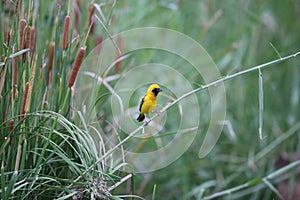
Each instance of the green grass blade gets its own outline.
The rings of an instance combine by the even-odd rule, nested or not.
[[[259,126],[258,128],[259,130],[259,137],[261,141],[264,138],[263,133],[263,118],[264,106],[264,102],[263,102],[264,100],[263,95],[264,97],[263,86],[263,79],[261,70],[260,68],[258,69],[259,73],[258,78],[259,82],[258,80],[259,90],[259,97],[258,95],[259,103],[259,124],[258,122]]]
[[[156,190],[156,184],[154,184],[153,189],[152,196],[152,200],[155,200]]]
[[[5,199],[6,194],[5,187],[6,185],[5,181],[4,168],[3,164],[4,165],[3,161],[2,160],[1,173],[1,199]]]
[[[6,191],[6,195],[5,199],[9,199],[11,197],[13,189],[14,189],[16,181],[17,181],[18,175],[18,171],[14,171],[7,187]]]
[[[265,178],[263,179],[262,179],[265,184],[274,192],[277,196],[278,197],[282,200],[284,200],[284,199],[278,190],[274,187],[272,183],[271,183]]]

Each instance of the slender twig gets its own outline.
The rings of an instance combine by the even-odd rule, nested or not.
[[[195,93],[199,92],[212,86],[214,86],[226,81],[230,80],[237,77],[259,69],[261,69],[268,66],[273,65],[297,56],[300,55],[300,51],[296,53],[276,60],[275,60],[259,65],[253,67],[236,73],[217,80],[195,89],[183,95],[174,101],[163,108],[162,107],[161,112],[163,112],[170,108],[172,106],[176,104],[183,99]],[[149,120],[151,120],[158,116],[158,114],[156,114]]]
[[[110,191],[114,189],[120,185],[124,182],[128,180],[128,179],[132,177],[132,174],[129,174],[123,178],[118,182],[114,184],[114,185],[108,188],[109,192]]]
[[[262,178],[254,179],[247,182],[241,185],[215,193],[209,196],[207,196],[203,198],[204,200],[215,199],[215,198],[231,194],[237,191],[243,190],[249,187],[251,187],[257,185],[261,183],[265,183],[266,186],[270,187],[270,185],[266,184],[266,180],[267,181],[274,179],[283,175],[288,171],[297,167],[300,165],[300,161],[298,160],[289,164],[284,167],[277,170]]]
[[[109,32],[105,25],[97,15],[95,15],[95,18],[98,20],[105,31],[110,39],[117,50],[119,54],[121,54],[121,50],[120,49],[114,40],[112,36]]]

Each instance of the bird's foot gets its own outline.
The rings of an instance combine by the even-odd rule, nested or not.
[[[146,120],[145,120],[144,124],[146,124],[143,126],[146,126],[151,122]]]

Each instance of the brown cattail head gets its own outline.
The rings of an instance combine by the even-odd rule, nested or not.
[[[22,49],[26,48],[26,44],[27,40],[26,42],[27,38],[26,40],[27,36],[27,30],[28,26],[25,26],[23,30],[21,42],[21,49]]]
[[[118,45],[119,49],[118,53],[118,57],[119,59],[122,55],[122,54],[124,47],[124,40],[122,36],[119,36],[118,39]],[[121,71],[122,63],[121,59],[120,61],[119,61],[116,63],[115,72],[118,73]]]
[[[70,21],[70,17],[69,15],[65,17],[64,24],[64,29],[62,43],[62,48],[63,50],[67,49],[68,45],[69,27]]]
[[[54,51],[55,43],[53,42],[52,41],[49,45],[48,52],[48,64],[49,66],[47,80],[47,84],[48,86],[51,82],[52,74],[53,65],[54,61]]]
[[[31,54],[33,54],[35,50],[36,40],[36,32],[34,27],[30,27],[30,35],[29,33],[30,38],[29,42],[29,46],[28,46],[30,49]]]
[[[24,40],[23,33],[25,28],[27,24],[25,19],[21,19],[19,22],[19,31],[20,45],[20,49],[23,49],[25,45]]]
[[[23,92],[22,104],[21,111],[20,115],[21,114],[20,116],[20,120],[23,120],[25,112],[25,108],[27,96],[28,95],[29,83],[27,82],[25,86],[24,93]]]
[[[13,130],[14,126],[14,120],[12,118],[9,122],[9,132],[11,132]]]
[[[32,94],[32,90],[34,82],[35,76],[36,67],[37,59],[38,55],[34,55],[36,56],[33,56],[33,59],[30,77],[28,90],[27,97],[25,105],[25,113],[28,113],[30,106],[31,98]]]
[[[70,87],[71,88],[74,84],[75,81],[81,65],[83,61],[86,50],[86,48],[85,47],[81,47],[78,52],[72,69],[71,73],[69,77],[68,83],[68,87]]]
[[[21,41],[21,49],[28,48],[29,48],[30,40],[30,28],[27,24],[23,30],[23,39]],[[22,56],[23,61],[24,63],[27,57],[26,54],[28,53],[26,53],[22,54]]]
[[[6,33],[6,45],[9,46],[10,38],[11,34],[11,30],[9,28]]]
[[[30,33],[31,27],[27,26],[26,27],[24,30],[23,35],[25,37],[24,41],[25,39],[25,46],[26,48],[30,48]]]

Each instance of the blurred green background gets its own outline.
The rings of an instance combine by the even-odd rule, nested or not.
[[[203,194],[209,194],[232,187],[241,185],[254,178],[262,178],[276,169],[276,163],[284,151],[290,160],[299,151],[298,132],[285,139],[279,144],[273,145],[272,142],[294,126],[299,120],[299,59],[295,58],[262,70],[264,99],[263,132],[266,137],[263,141],[259,139],[258,130],[258,72],[253,72],[236,78],[225,83],[227,99],[227,113],[226,117],[234,132],[234,137],[230,134],[229,127],[225,126],[221,137],[211,153],[203,159],[199,159],[197,154],[202,140],[204,130],[200,128],[198,136],[194,143],[182,157],[170,166],[150,174],[140,175],[140,181],[146,185],[144,190],[141,184],[136,184],[142,194],[150,194],[155,183],[157,188],[157,196],[166,199],[196,198]],[[117,3],[113,18],[115,23],[111,26],[116,32],[138,27],[153,26],[164,27],[184,33],[199,42],[213,58],[223,77],[253,66],[279,58],[278,51],[281,57],[299,51],[300,1],[266,1],[262,0],[252,1],[150,1],[139,1],[134,3],[130,1],[121,1]],[[272,199],[275,195],[270,188],[259,190],[253,187],[244,193],[237,192],[227,196],[220,197],[220,199]],[[265,150],[270,144],[273,149],[261,158],[257,159],[258,153]],[[201,116],[210,115],[204,112]],[[288,183],[284,189],[288,190]],[[204,95],[199,94],[200,99]]]
[[[59,1],[26,2],[20,1],[21,11],[20,17],[9,19],[13,14],[9,1],[1,2],[2,27],[1,44],[6,40],[5,31],[9,28],[17,32],[18,20],[32,12],[31,24],[36,30],[36,51],[38,55],[37,66],[41,66],[39,75],[45,80],[44,66],[49,55],[48,45],[53,41],[58,44],[55,48],[56,67],[63,66],[62,71],[57,70],[58,78],[53,78],[50,95],[45,105],[41,104],[46,86],[42,79],[37,77],[33,91],[34,96],[30,112],[38,111],[43,109],[58,112],[62,106],[66,89],[62,89],[66,82],[78,49],[85,39],[88,53],[94,49],[97,38],[108,39],[108,34],[96,19],[94,30],[87,36],[89,21],[89,5],[98,5],[101,10],[95,9],[94,14],[102,17],[105,26],[111,35],[134,28],[145,27],[163,27],[183,33],[192,38],[202,45],[215,62],[223,77],[251,67],[295,53],[300,50],[300,0],[252,0],[236,1],[200,0],[194,1],[174,0],[132,1],[128,0],[112,1]],[[226,124],[220,138],[210,154],[202,159],[198,158],[198,153],[210,116],[208,93],[204,91],[197,94],[201,109],[200,125],[198,133],[192,145],[177,161],[162,169],[149,173],[134,175],[132,179],[113,190],[112,194],[128,194],[134,190],[134,194],[146,199],[190,199],[211,198],[219,192],[228,189],[230,193],[214,199],[270,199],[279,198],[279,192],[283,199],[300,199],[294,193],[299,186],[296,168],[290,169],[282,176],[271,176],[268,183],[263,183],[263,178],[289,163],[299,159],[299,131],[300,81],[299,58],[297,57],[262,69],[264,106],[263,117],[263,129],[264,139],[260,141],[258,132],[259,112],[259,89],[258,70],[235,78],[224,83],[226,88],[227,104]],[[134,60],[124,60],[120,74],[125,73],[128,66],[141,64],[146,61],[154,61],[172,66],[172,63],[183,62],[164,52],[150,54],[137,52]],[[71,17],[71,45],[69,50],[63,53],[60,48],[60,41],[63,29],[63,21],[69,10]],[[2,142],[4,145],[4,138],[8,133],[4,115],[11,87],[11,77],[7,77],[2,95],[1,104]],[[181,71],[195,89],[204,82],[191,71]],[[29,62],[19,76],[20,97],[23,93],[24,80],[29,78]],[[105,108],[108,98],[105,97],[99,101],[99,118],[103,117],[102,113],[110,113]],[[6,156],[10,156],[2,145],[1,159],[8,163],[13,163],[14,159],[8,161]],[[85,127],[73,119],[71,113],[64,116],[79,127]],[[9,52],[4,48],[0,51],[2,60]],[[37,119],[27,124],[28,128],[37,126]],[[20,110],[16,109],[16,113],[8,115],[8,119],[15,117]],[[108,125],[109,117],[102,122],[103,127]],[[9,176],[12,175],[3,167],[2,172]],[[117,176],[124,177],[126,173],[118,171]],[[104,88],[100,88],[98,93],[109,92]],[[34,147],[28,147],[28,152],[34,151]],[[67,174],[66,177],[73,179],[73,175]],[[20,98],[15,105],[22,104]],[[244,187],[234,191],[234,187]],[[178,109],[173,109],[174,113],[178,113]],[[170,110],[168,117],[173,116]],[[17,1],[11,1],[13,6]],[[43,126],[47,123],[39,122]],[[28,168],[33,167],[28,163]],[[16,132],[17,136],[22,133]]]

